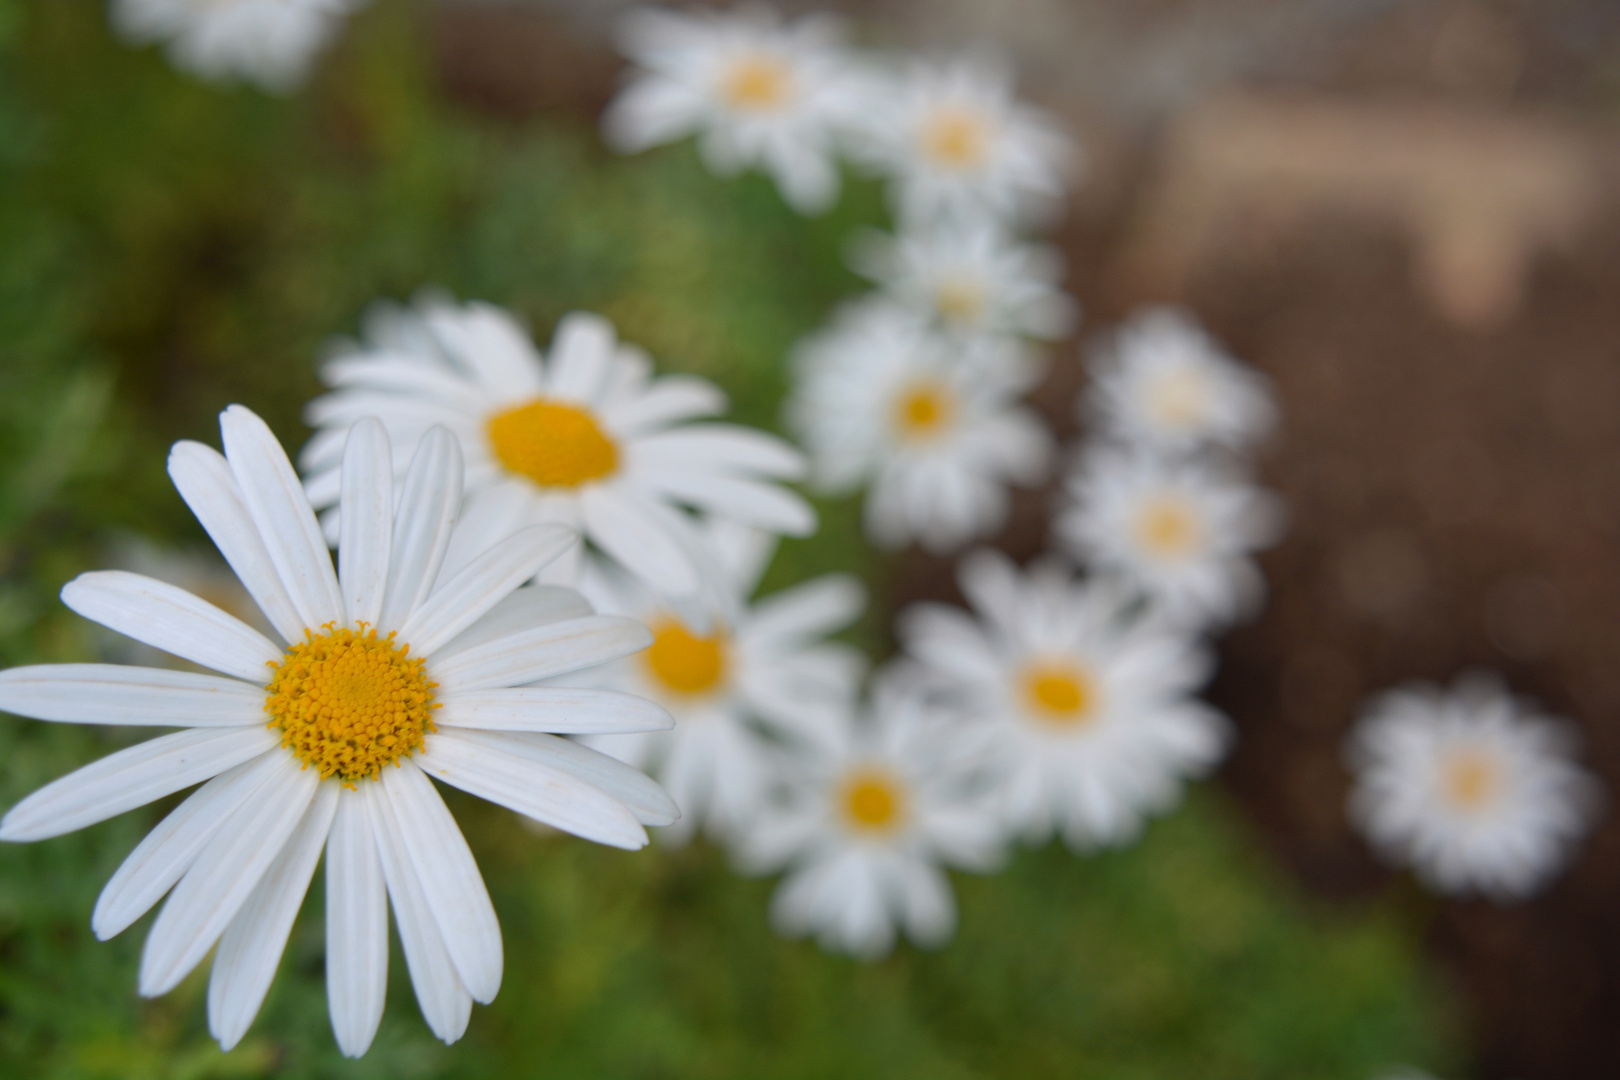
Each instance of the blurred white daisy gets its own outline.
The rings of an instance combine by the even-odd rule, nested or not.
[[[847,713],[821,728],[819,737],[784,762],[779,798],[763,803],[733,848],[740,866],[751,873],[788,869],[772,901],[772,922],[787,936],[816,935],[823,947],[874,960],[891,950],[898,928],[919,946],[938,946],[950,938],[956,926],[955,900],[943,865],[978,871],[994,869],[1002,857],[1001,834],[980,769],[955,715],[930,702],[918,681],[890,671],[876,678],[864,717]]]
[[[1007,518],[1007,484],[1033,485],[1045,476],[1052,446],[1044,425],[1017,400],[1038,378],[1041,370],[1012,342],[987,342],[974,356],[921,324],[912,313],[879,301],[845,309],[828,330],[800,344],[796,357],[796,385],[787,407],[789,420],[810,452],[813,482],[826,492],[841,493],[869,484],[863,516],[867,535],[880,546],[895,547],[914,541],[933,551],[948,551],[999,528]]]
[[[703,162],[716,174],[731,176],[749,165],[758,165],[773,175],[786,201],[801,213],[824,211],[837,197],[839,177],[835,155],[837,134],[862,103],[861,80],[841,47],[839,23],[824,15],[812,15],[787,24],[773,11],[755,6],[729,11],[685,14],[655,9],[632,10],[620,23],[620,49],[643,69],[610,105],[602,121],[610,145],[630,153],[697,133]]]
[[[336,506],[343,441],[348,426],[362,416],[378,416],[399,446],[410,445],[428,425],[443,424],[458,436],[467,458],[468,525],[447,557],[447,574],[490,543],[524,526],[552,522],[579,529],[591,545],[665,597],[692,605],[715,590],[722,577],[687,507],[782,534],[804,535],[814,530],[815,515],[803,498],[774,482],[803,474],[801,453],[773,436],[740,425],[687,422],[724,411],[725,397],[710,381],[682,374],[653,378],[650,360],[640,350],[618,342],[609,321],[580,312],[562,318],[545,359],[513,316],[492,305],[423,300],[413,312],[385,306],[368,321],[368,343],[348,349],[327,362],[320,373],[332,390],[306,407],[306,420],[319,430],[299,456],[315,507]],[[583,566],[578,550],[548,568],[545,582],[574,585]],[[408,459],[396,450],[394,475],[402,476]]]
[[[675,716],[674,730],[584,737],[589,744],[655,776],[680,806],[682,819],[661,833],[661,839],[683,843],[701,826],[717,840],[730,835],[757,810],[767,775],[763,743],[751,724],[759,721],[790,739],[833,723],[851,711],[865,667],[864,657],[852,647],[824,639],[853,622],[865,605],[864,588],[852,576],[830,573],[748,604],[738,602],[735,621],[716,625],[706,634],[695,633],[660,600],[609,567],[588,576],[583,589],[600,610],[635,617],[650,627],[655,639],[646,652],[577,677],[654,700]],[[731,588],[740,601],[752,594],[774,548],[774,538],[748,528],[714,522],[709,528]]]
[[[913,62],[871,94],[854,133],[854,150],[893,180],[896,208],[903,220],[927,220],[947,214],[970,216],[989,214],[1009,220],[1048,215],[1062,200],[1066,177],[1078,160],[1076,149],[1046,114],[1015,99],[1011,69],[997,63],[961,59],[946,63]]]
[[[961,561],[958,579],[977,616],[939,604],[916,604],[901,613],[897,628],[905,649],[943,683],[959,692],[971,716],[989,726],[985,743],[994,748],[1002,771],[1001,808],[1010,830],[1039,842],[1057,831],[1077,851],[1136,839],[1146,817],[1178,802],[1184,778],[1204,774],[1220,759],[1231,735],[1225,718],[1193,695],[1211,672],[1211,659],[1193,638],[1150,620],[1127,620],[1118,595],[1107,586],[1076,581],[1056,562],[1041,563],[1025,574],[999,553],[980,550]]]
[[[1597,782],[1574,762],[1574,732],[1567,724],[1542,717],[1529,703],[1513,698],[1496,678],[1476,673],[1460,678],[1450,690],[1429,684],[1411,684],[1376,698],[1348,739],[1347,757],[1357,779],[1350,801],[1350,815],[1378,850],[1397,864],[1410,865],[1429,886],[1447,893],[1479,892],[1504,900],[1532,893],[1563,865],[1575,840],[1585,831],[1597,803]]]
[[[1086,410],[1117,438],[1128,444],[1180,453],[1212,444],[1238,451],[1265,436],[1275,424],[1275,408],[1264,376],[1230,358],[1216,341],[1187,313],[1171,308],[1151,307],[1135,315],[1117,331],[1109,347],[1100,352]]]
[[[173,64],[213,81],[238,77],[282,93],[303,81],[316,54],[329,42],[349,13],[360,6],[365,0],[113,0],[111,18],[120,35],[135,43],[166,41]]]
[[[227,1050],[241,1039],[261,1006],[321,852],[326,850],[328,998],[335,1036],[346,1055],[364,1054],[378,1028],[386,986],[389,900],[424,1019],[446,1043],[462,1036],[473,1002],[494,999],[504,964],[498,923],[473,856],[429,776],[588,839],[629,849],[646,844],[645,824],[669,824],[679,811],[654,782],[619,762],[555,735],[668,727],[669,716],[653,703],[614,692],[541,688],[524,685],[645,648],[650,635],[634,620],[593,614],[571,591],[518,586],[577,540],[555,524],[531,528],[500,543],[434,587],[460,502],[462,461],[454,438],[442,428],[427,431],[411,460],[402,497],[395,499],[388,438],[373,419],[355,424],[342,457],[343,530],[336,569],[288,458],[259,417],[235,405],[221,415],[225,455],[197,443],[177,443],[168,466],[179,491],[272,624],[279,643],[177,587],[122,571],[85,573],[62,589],[64,603],[87,618],[220,674],[95,664],[42,665],[0,671],[0,709],[52,722],[183,727],[112,754],[32,793],[0,819],[0,840],[31,842],[71,832],[201,783],[127,858],[96,902],[91,928],[103,940],[126,929],[168,893],[146,941],[138,983],[143,996],[166,994],[214,950],[208,1001],[210,1030]]]
[[[896,236],[874,233],[861,238],[851,256],[855,270],[879,283],[898,304],[923,313],[947,332],[974,335],[1009,335],[1056,341],[1072,333],[1078,318],[1077,304],[1061,290],[1062,258],[1055,248],[1017,243],[996,220],[988,217],[954,218],[904,229]]]
[[[1112,578],[1147,601],[1157,615],[1180,626],[1221,626],[1252,610],[1263,594],[1263,579],[1251,555],[1274,542],[1282,528],[1282,510],[1273,496],[1242,478],[1235,469],[1202,460],[1177,460],[1110,447],[1095,447],[1082,456],[1066,481],[1072,503],[1057,516],[1056,532],[1071,554],[1095,573]]]

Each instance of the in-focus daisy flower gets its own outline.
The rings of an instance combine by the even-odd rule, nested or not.
[[[1063,197],[1065,179],[1079,155],[1047,114],[1015,100],[1011,70],[995,63],[958,60],[945,63],[914,62],[871,95],[853,135],[855,150],[893,180],[898,214],[905,220],[930,219],[952,213],[964,216],[991,215],[1010,220],[1049,213]]]
[[[1350,801],[1350,815],[1378,850],[1397,864],[1410,865],[1429,886],[1447,893],[1479,892],[1504,900],[1531,894],[1564,864],[1571,847],[1589,823],[1599,794],[1595,780],[1574,762],[1574,732],[1565,723],[1544,718],[1529,703],[1513,698],[1496,678],[1475,673],[1459,679],[1450,690],[1430,684],[1411,684],[1376,698],[1348,740],[1347,757],[1357,779]]]
[[[173,64],[211,80],[240,77],[274,91],[288,91],[303,80],[316,54],[327,44],[348,14],[365,0],[114,0],[111,13],[114,25],[126,39],[139,43],[167,41]]]
[[[1007,518],[1007,484],[1033,485],[1045,475],[1051,452],[1050,438],[1036,415],[1016,402],[1041,373],[1014,342],[985,342],[971,355],[900,308],[880,301],[846,309],[829,329],[801,344],[796,357],[797,379],[787,416],[812,455],[812,480],[825,492],[842,493],[869,484],[863,517],[868,537],[881,546],[896,547],[915,541],[931,551],[948,551],[999,528]]]
[[[856,270],[879,283],[898,304],[920,312],[948,332],[971,335],[1007,335],[1057,341],[1072,332],[1079,316],[1076,303],[1061,290],[1062,259],[1054,248],[1017,243],[993,217],[954,218],[904,229],[896,236],[869,233],[857,246],[851,259]]]
[[[1220,626],[1252,610],[1263,594],[1263,579],[1251,555],[1272,543],[1281,532],[1282,510],[1271,495],[1242,478],[1234,468],[1202,460],[1174,460],[1153,454],[1096,446],[1081,458],[1066,481],[1072,504],[1057,517],[1056,532],[1071,554],[1094,572],[1114,579],[1146,600],[1158,616],[1182,626]]]
[[[0,819],[0,840],[31,842],[71,832],[200,783],[136,848],[104,888],[91,920],[103,940],[126,929],[168,893],[146,941],[138,984],[143,996],[166,994],[216,948],[208,997],[210,1030],[226,1049],[240,1041],[259,1009],[322,851],[326,851],[327,983],[334,1032],[342,1052],[357,1057],[369,1047],[384,1008],[390,901],[423,1017],[446,1043],[462,1036],[474,1001],[492,1001],[501,983],[503,960],[499,926],[474,858],[430,777],[592,840],[629,849],[646,844],[645,824],[667,824],[679,812],[645,775],[556,734],[667,728],[670,717],[654,704],[622,694],[524,685],[645,648],[647,629],[629,619],[594,614],[575,592],[519,585],[577,540],[569,529],[549,524],[515,534],[435,585],[460,503],[461,456],[449,432],[431,428],[421,440],[396,499],[387,437],[374,419],[354,425],[342,457],[343,530],[336,569],[289,460],[259,417],[236,405],[221,416],[225,455],[197,443],[177,443],[168,464],[177,488],[275,628],[279,643],[177,587],[119,570],[84,574],[63,588],[63,602],[83,616],[219,674],[97,664],[44,665],[0,671],[0,709],[41,720],[183,728],[117,752],[33,792]]]
[[[918,946],[940,946],[955,932],[955,899],[942,865],[983,872],[995,868],[1002,855],[1001,835],[978,764],[955,714],[930,701],[921,682],[898,671],[878,676],[864,717],[848,713],[820,729],[819,737],[783,763],[784,785],[777,798],[761,806],[734,848],[740,866],[752,873],[788,869],[772,901],[772,919],[779,931],[788,936],[816,935],[823,947],[874,960],[891,950],[899,928]]]
[[[787,24],[769,9],[750,7],[732,11],[685,14],[653,9],[634,10],[622,20],[619,37],[622,51],[643,69],[609,107],[603,120],[606,137],[615,148],[631,153],[697,133],[701,155],[712,172],[728,176],[755,164],[771,173],[788,203],[805,214],[824,210],[835,200],[840,183],[835,156],[837,135],[861,103],[861,80],[841,47],[839,24],[825,15],[812,15]]]
[[[677,721],[674,730],[584,737],[585,742],[655,776],[680,806],[682,819],[660,833],[661,840],[684,842],[701,826],[716,840],[729,836],[757,810],[768,773],[761,736],[751,725],[761,722],[789,740],[836,722],[852,709],[866,661],[855,648],[824,639],[850,624],[865,606],[864,590],[856,578],[842,574],[827,574],[737,608],[735,619],[697,634],[660,600],[611,567],[587,576],[583,589],[600,610],[635,617],[655,634],[651,648],[635,656],[575,677],[651,699],[669,711]],[[756,530],[713,522],[709,528],[733,592],[739,599],[751,596],[774,548],[774,539]]]
[[[940,604],[919,604],[902,611],[897,629],[908,653],[960,696],[969,715],[988,726],[986,737],[1001,767],[1001,809],[1010,830],[1039,842],[1057,831],[1076,851],[1130,841],[1140,833],[1145,818],[1178,802],[1184,778],[1203,774],[1219,760],[1229,740],[1229,725],[1219,713],[1192,696],[1212,671],[1210,657],[1192,638],[1152,620],[1127,619],[1119,595],[1107,586],[1076,581],[1056,562],[1041,563],[1025,574],[997,552],[980,551],[962,560],[958,579],[977,616]]]
[[[337,504],[342,448],[348,426],[361,416],[378,416],[398,446],[411,444],[427,426],[440,423],[456,434],[466,454],[468,505],[464,545],[452,545],[445,570],[451,573],[486,544],[528,525],[558,522],[580,530],[591,545],[662,595],[697,609],[722,577],[688,507],[778,533],[804,535],[814,530],[815,515],[804,500],[773,481],[799,477],[805,465],[798,451],[770,435],[738,425],[688,422],[724,411],[725,397],[710,381],[678,374],[654,378],[645,353],[618,342],[610,322],[581,312],[561,319],[545,359],[513,316],[495,306],[423,300],[413,312],[386,307],[370,320],[370,343],[344,351],[323,365],[321,375],[334,391],[310,402],[305,418],[319,430],[300,455],[311,502],[318,508]],[[552,564],[544,581],[574,585],[584,564],[578,550]],[[403,476],[408,458],[396,450],[394,475]]]
[[[1229,357],[1217,342],[1187,313],[1171,308],[1151,307],[1136,315],[1119,329],[1109,347],[1099,353],[1094,383],[1085,410],[1115,436],[1127,444],[1183,454],[1209,444],[1240,450],[1267,434],[1275,423],[1275,408],[1264,377]]]

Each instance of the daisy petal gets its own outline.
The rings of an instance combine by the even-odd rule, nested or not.
[[[589,404],[598,396],[610,370],[615,344],[615,334],[612,324],[602,317],[582,312],[574,312],[563,317],[557,324],[549,357],[550,368],[546,391],[548,396]]]
[[[657,826],[667,825],[681,818],[679,807],[657,783],[639,771],[609,756],[573,741],[543,733],[499,733],[485,737],[501,739],[503,747],[513,753],[524,754],[537,763],[561,770],[604,792],[626,806],[642,824]]]
[[[582,595],[570,588],[547,585],[526,585],[507,595],[474,624],[441,647],[435,654],[435,662],[441,664],[451,656],[508,635],[540,626],[593,614],[593,607]]]
[[[866,606],[866,590],[858,579],[848,574],[829,574],[770,596],[755,605],[748,621],[748,633],[752,639],[770,643],[773,648],[779,649],[844,628],[854,621]]]
[[[475,377],[484,392],[503,402],[535,398],[541,395],[541,360],[526,331],[510,314],[493,305],[482,303],[470,303],[459,308],[446,307],[429,311],[425,317],[428,327],[440,344]]]
[[[803,498],[783,488],[754,480],[692,470],[666,469],[643,479],[646,484],[706,512],[786,535],[804,537],[816,529],[816,514]]]
[[[525,684],[616,659],[650,646],[653,636],[643,624],[625,617],[593,615],[544,625],[505,636],[465,650],[445,659],[434,658],[428,668],[445,694]]]
[[[220,730],[196,729],[160,736],[103,758],[41,788],[14,806],[0,822],[0,840],[19,842],[39,840],[62,835],[109,818],[205,780],[277,747],[279,737],[264,727],[251,727]]]
[[[62,601],[75,612],[120,633],[194,663],[261,685],[269,680],[268,666],[280,662],[284,653],[256,630],[220,609],[175,586],[145,576],[122,571],[96,571],[82,574],[62,588]]]
[[[495,604],[578,541],[578,535],[572,530],[555,524],[529,527],[496,544],[432,593],[408,618],[399,631],[400,640],[411,644],[419,656],[429,656],[489,611]]]
[[[208,992],[209,1028],[224,1050],[229,1051],[241,1040],[258,1012],[275,975],[293,923],[304,898],[330,828],[340,788],[333,784],[323,784],[280,853],[223,934],[215,957]]]
[[[261,686],[200,673],[119,665],[89,664],[54,664],[12,668],[0,672],[0,710],[41,720],[88,724],[196,727],[230,727],[265,723],[265,692]]]
[[[343,619],[343,602],[326,544],[298,478],[279,443],[264,422],[247,408],[232,405],[220,417],[226,457],[275,568],[307,628],[317,628]]]
[[[666,730],[674,726],[674,720],[664,708],[645,698],[617,691],[548,687],[510,687],[440,694],[437,702],[443,707],[433,715],[436,725],[499,731],[536,731],[563,734],[605,734]]]
[[[374,1039],[384,1009],[388,960],[388,910],[383,873],[369,810],[369,801],[357,792],[339,788],[336,812],[327,842],[326,969],[329,1009],[335,1038],[345,1057],[362,1057]]]
[[[675,471],[712,473],[717,472],[750,474],[788,480],[802,479],[806,472],[805,456],[783,440],[769,434],[739,425],[714,423],[691,425],[638,440],[634,445],[637,458],[649,464],[661,464]]]
[[[625,805],[569,772],[543,763],[524,747],[502,735],[472,731],[442,731],[429,737],[421,765],[435,777],[472,794],[589,840],[633,851],[647,845],[647,833]]]
[[[339,581],[348,622],[378,627],[388,580],[392,535],[393,480],[390,443],[381,423],[372,417],[357,422],[350,430],[343,460],[340,504]]]
[[[605,424],[615,435],[631,436],[697,417],[717,415],[725,410],[728,402],[724,393],[708,380],[686,375],[665,375],[642,393],[603,405],[602,416]]]
[[[690,560],[662,522],[649,513],[646,505],[611,484],[585,488],[581,502],[587,534],[606,553],[661,592],[671,595],[685,595],[697,591],[699,583]]]
[[[460,444],[446,428],[436,426],[428,431],[419,442],[405,478],[393,531],[393,542],[386,596],[377,625],[382,632],[397,630],[428,596],[443,562],[460,508],[464,467]]]

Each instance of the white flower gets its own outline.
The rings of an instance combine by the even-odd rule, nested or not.
[[[899,927],[919,946],[941,945],[955,932],[956,914],[953,892],[941,864],[979,871],[994,869],[1002,855],[1001,837],[979,769],[954,715],[931,703],[916,680],[893,672],[877,677],[865,717],[846,713],[827,725],[784,766],[782,797],[761,806],[735,846],[740,866],[755,873],[789,867],[772,901],[772,921],[785,936],[816,934],[824,947],[871,959],[889,952]]]
[[[863,514],[867,535],[882,546],[897,547],[914,540],[932,551],[946,551],[999,528],[1007,516],[1007,484],[1034,484],[1044,476],[1051,452],[1050,438],[1036,415],[1015,403],[1040,374],[1012,342],[985,342],[977,355],[964,355],[961,347],[920,325],[914,316],[887,303],[869,303],[845,310],[831,328],[801,344],[796,357],[797,381],[787,415],[811,453],[813,481],[825,492],[840,493],[870,484]]]
[[[1380,851],[1396,863],[1411,865],[1429,886],[1446,893],[1480,892],[1503,899],[1529,895],[1559,869],[1592,816],[1597,794],[1596,781],[1573,761],[1573,732],[1564,724],[1539,717],[1531,704],[1513,699],[1495,678],[1476,674],[1459,679],[1450,691],[1430,684],[1411,684],[1375,699],[1347,741],[1347,757],[1357,778],[1350,802],[1351,817]]]
[[[1077,851],[1132,840],[1140,833],[1145,815],[1165,810],[1179,800],[1183,777],[1202,775],[1219,760],[1230,738],[1222,715],[1192,696],[1211,671],[1210,657],[1192,638],[1149,620],[1127,620],[1118,596],[1106,586],[1077,582],[1056,562],[1042,563],[1025,574],[999,553],[980,551],[962,560],[958,579],[978,618],[939,604],[917,604],[901,613],[898,628],[904,647],[942,682],[960,692],[970,715],[989,726],[985,741],[996,749],[1002,771],[1002,811],[1010,829],[1032,840],[1043,840],[1055,830]]]
[[[653,9],[631,11],[621,23],[620,48],[645,70],[611,103],[602,121],[608,142],[623,152],[634,152],[697,133],[703,161],[715,173],[728,176],[756,163],[772,174],[789,205],[804,213],[823,211],[836,199],[839,183],[835,154],[835,138],[862,100],[861,82],[840,46],[840,26],[828,17],[816,14],[785,25],[773,10],[751,7],[724,13],[681,14]]]
[[[1216,341],[1187,313],[1171,308],[1151,307],[1137,314],[1119,329],[1109,349],[1100,354],[1087,411],[1124,443],[1182,454],[1208,444],[1239,450],[1268,434],[1275,422],[1275,407],[1263,376],[1231,359]]]
[[[240,77],[275,91],[288,91],[303,80],[314,57],[334,35],[343,19],[364,0],[114,0],[111,16],[121,35],[135,43],[168,41],[171,59],[176,65],[212,80]]]
[[[1270,495],[1242,478],[1235,469],[1200,460],[1176,460],[1103,446],[1084,454],[1066,481],[1072,504],[1060,514],[1055,526],[1059,538],[1082,564],[1142,595],[1159,616],[1183,626],[1220,626],[1253,609],[1263,595],[1263,578],[1250,555],[1273,542],[1281,528],[1281,508]]]
[[[853,621],[865,605],[864,588],[850,575],[827,574],[746,605],[739,603],[735,620],[696,634],[665,604],[608,567],[602,572],[588,575],[583,589],[600,610],[635,617],[653,629],[654,642],[646,652],[581,676],[653,700],[669,711],[677,721],[674,730],[585,737],[586,743],[655,775],[683,812],[680,821],[661,833],[661,839],[684,843],[701,825],[715,838],[728,837],[756,811],[769,773],[761,737],[750,725],[760,721],[788,740],[816,730],[850,712],[866,662],[853,647],[823,640]],[[736,597],[751,595],[775,545],[773,539],[755,530],[711,522],[710,531]]]
[[[1059,288],[1063,261],[1055,248],[1016,243],[999,223],[990,217],[954,218],[906,228],[894,237],[874,233],[862,238],[851,258],[856,270],[880,284],[896,302],[925,315],[948,332],[972,335],[1005,335],[1056,340],[1070,335],[1077,321],[1077,305]]]
[[[655,783],[623,764],[556,735],[668,727],[669,716],[651,702],[609,692],[524,685],[644,648],[650,635],[633,620],[595,614],[567,589],[518,586],[577,539],[557,525],[525,529],[434,586],[460,504],[461,456],[452,435],[429,429],[411,460],[402,496],[395,499],[388,440],[375,420],[355,424],[342,458],[343,530],[336,569],[291,465],[263,421],[238,405],[221,415],[225,456],[197,443],[177,443],[168,464],[176,486],[274,627],[279,643],[179,588],[123,571],[84,574],[63,588],[63,601],[79,614],[220,674],[94,664],[27,666],[0,673],[0,709],[43,720],[184,728],[116,752],[29,795],[0,820],[0,840],[33,841],[68,833],[201,783],[131,854],[102,891],[91,924],[100,939],[121,932],[168,894],[145,944],[138,987],[146,997],[167,993],[216,948],[208,997],[210,1030],[226,1049],[238,1043],[259,1009],[322,851],[326,850],[327,982],[334,1033],[345,1055],[362,1055],[377,1031],[386,987],[389,900],[424,1019],[446,1043],[464,1033],[472,1002],[493,1000],[504,969],[499,927],[477,865],[429,776],[586,838],[629,849],[646,844],[645,824],[668,824],[679,812]]]
[[[310,500],[317,508],[336,504],[341,449],[348,426],[362,416],[378,416],[398,445],[409,445],[429,424],[443,424],[458,436],[467,458],[467,544],[451,548],[446,573],[488,544],[523,526],[554,521],[580,530],[591,544],[663,596],[694,606],[719,587],[720,572],[686,506],[776,532],[802,536],[814,530],[815,514],[802,498],[771,481],[802,474],[803,456],[778,438],[738,425],[685,422],[724,410],[725,397],[711,382],[684,374],[654,378],[645,353],[617,342],[610,322],[580,312],[563,318],[544,360],[513,316],[491,305],[423,300],[414,312],[385,308],[370,321],[371,343],[342,353],[323,365],[322,378],[335,389],[307,406],[306,420],[320,429],[301,454]],[[584,562],[578,549],[549,568],[544,581],[575,585]],[[407,458],[396,451],[394,475],[403,475]]]
[[[856,151],[893,180],[895,200],[902,219],[931,219],[945,214],[992,215],[1011,220],[1048,214],[1063,197],[1065,177],[1079,156],[1048,115],[1015,100],[1011,70],[996,63],[963,60],[944,63],[913,62],[872,95],[854,134]]]

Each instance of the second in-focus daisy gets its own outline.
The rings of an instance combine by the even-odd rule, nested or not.
[[[486,550],[458,573],[437,581],[461,499],[462,460],[452,435],[430,429],[413,454],[397,500],[387,437],[374,419],[353,426],[341,459],[343,524],[336,569],[290,462],[261,419],[238,405],[221,415],[225,454],[192,442],[174,446],[169,471],[182,495],[274,628],[277,642],[184,590],[128,572],[85,573],[62,589],[65,604],[89,619],[218,674],[96,664],[45,665],[0,671],[0,709],[49,721],[183,728],[109,755],[32,793],[0,819],[0,840],[33,842],[72,832],[201,783],[134,850],[104,888],[91,927],[103,940],[126,929],[166,896],[143,950],[138,986],[144,997],[168,993],[213,952],[208,1001],[209,1029],[227,1050],[242,1038],[260,1008],[318,861],[326,853],[327,985],[333,1031],[345,1055],[364,1054],[377,1031],[386,992],[390,903],[422,1014],[435,1035],[451,1043],[464,1033],[473,1001],[493,1001],[504,973],[500,929],[474,857],[432,781],[437,780],[592,840],[630,849],[646,844],[645,824],[667,824],[678,815],[667,795],[641,773],[557,735],[666,728],[670,717],[651,702],[612,692],[554,689],[525,685],[645,648],[648,632],[632,619],[598,615],[567,589],[518,586],[577,540],[555,524],[528,529]]]
[[[1574,733],[1566,724],[1539,716],[1528,704],[1514,699],[1496,679],[1478,674],[1462,678],[1449,690],[1422,683],[1400,688],[1376,700],[1351,735],[1346,752],[1357,779],[1350,803],[1351,816],[1379,850],[1398,863],[1411,865],[1425,882],[1442,892],[1480,892],[1503,899],[1521,897],[1534,891],[1563,865],[1575,840],[1585,831],[1596,803],[1597,783],[1573,760]]]
[[[1229,740],[1229,726],[1220,714],[1193,696],[1212,670],[1209,656],[1191,637],[1149,620],[1126,621],[1119,596],[1107,586],[1077,582],[1057,563],[1044,563],[1025,574],[999,553],[983,551],[961,563],[960,582],[978,617],[938,604],[919,604],[900,613],[899,633],[907,652],[961,696],[969,715],[989,727],[984,740],[999,761],[1001,810],[1011,830],[1036,841],[1057,832],[1078,851],[1135,839],[1147,814],[1164,810],[1178,801],[1184,778],[1204,774],[1219,760]]]
[[[365,0],[114,0],[110,16],[123,37],[136,42],[167,41],[174,64],[210,79],[243,78],[275,91],[287,91],[303,80],[314,57],[338,30],[344,18]]]
[[[787,413],[812,457],[812,481],[833,494],[869,485],[863,516],[868,537],[888,548],[914,541],[933,551],[948,551],[1000,527],[1007,515],[1009,484],[1033,485],[1045,475],[1052,447],[1043,424],[1017,401],[1040,373],[1012,342],[985,343],[996,355],[964,356],[959,346],[921,325],[913,315],[887,303],[868,303],[845,311],[832,328],[802,344],[797,357],[797,381]]]
[[[704,162],[715,172],[727,176],[753,164],[771,173],[789,204],[802,212],[816,212],[831,206],[839,187],[834,141],[860,103],[859,79],[840,45],[837,22],[816,14],[785,25],[775,13],[760,7],[733,11],[685,14],[653,9],[633,10],[622,22],[619,35],[623,51],[643,69],[611,105],[602,120],[609,143],[629,153],[697,133]]]
[[[1184,626],[1220,626],[1251,610],[1263,593],[1263,579],[1251,555],[1275,541],[1281,529],[1282,511],[1273,497],[1241,477],[1235,469],[1199,460],[1172,460],[1149,453],[1095,447],[1081,458],[1066,484],[1072,503],[1057,517],[1056,531],[1070,553],[1095,572],[1113,579],[1143,597],[1159,616]]]

